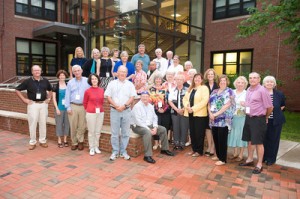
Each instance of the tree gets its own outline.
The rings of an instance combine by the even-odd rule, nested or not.
[[[261,8],[249,8],[248,10],[250,13],[250,17],[242,21],[238,26],[240,32],[236,35],[241,38],[245,38],[257,33],[264,35],[267,31],[271,25],[272,25],[281,32],[279,33],[288,35],[284,42],[285,44],[293,46],[294,50],[296,53],[296,59],[294,64],[296,68],[300,69],[300,0],[259,0],[262,4]]]

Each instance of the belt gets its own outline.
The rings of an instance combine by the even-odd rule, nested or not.
[[[250,118],[259,117],[267,117],[265,115],[255,116],[246,115],[250,117]]]
[[[116,108],[115,107],[110,105],[110,107],[116,110]],[[125,110],[126,110],[130,107],[125,107],[124,111]]]
[[[84,104],[82,104],[71,102],[71,104],[78,106],[82,106]]]
[[[34,103],[38,103],[41,104],[45,102],[43,101],[34,101]]]

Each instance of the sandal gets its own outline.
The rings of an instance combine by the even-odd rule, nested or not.
[[[201,155],[197,152],[196,151],[193,155],[192,153],[192,157],[199,157]]]
[[[67,147],[69,146],[69,143],[68,142],[64,142],[64,146]]]
[[[235,160],[235,162],[239,162],[243,161],[243,158],[239,157],[238,156]]]
[[[58,143],[58,147],[61,148],[63,148],[63,144],[62,143]]]

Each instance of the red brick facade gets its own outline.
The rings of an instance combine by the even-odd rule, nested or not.
[[[245,39],[239,39],[237,40],[235,36],[238,31],[237,26],[241,21],[248,17],[247,16],[237,17],[220,20],[213,20],[213,1],[206,1],[206,12],[205,33],[204,56],[204,62],[205,70],[211,66],[211,52],[216,51],[243,50],[241,49],[253,49],[253,66],[252,71],[263,72],[269,70],[272,75],[283,82],[283,86],[278,88],[283,91],[287,98],[287,108],[290,110],[295,110],[300,111],[300,93],[298,92],[300,88],[300,80],[294,80],[295,77],[300,75],[300,71],[292,67],[291,66],[295,58],[295,54],[293,52],[291,47],[283,44],[283,36],[279,35],[277,31],[271,28],[265,36],[260,36],[257,34]],[[257,6],[260,6],[259,1]]]
[[[282,42],[283,38],[278,34],[276,30],[270,29],[266,36],[261,36],[255,35],[249,38],[236,40],[235,36],[237,31],[237,24],[248,16],[230,18],[223,20],[217,20],[213,21],[213,1],[206,1],[206,12],[204,50],[204,68],[207,69],[211,64],[211,52],[216,51],[241,50],[244,49],[253,49],[253,71],[262,72],[269,70],[275,77],[283,82],[283,86],[278,88],[283,91],[287,98],[287,108],[290,110],[295,110],[300,111],[300,93],[295,91],[300,90],[300,82],[294,80],[295,77],[300,75],[299,71],[291,67],[294,60],[295,56],[290,46],[283,45]],[[49,21],[39,20],[31,18],[22,17],[15,14],[15,1],[0,1],[0,76],[0,82],[2,82],[16,76],[16,38],[22,38],[33,39],[32,30],[37,27],[49,23]],[[58,21],[60,21],[61,11],[60,6],[61,4],[59,0],[57,3],[57,13]],[[58,65],[60,65],[60,59],[58,56]],[[58,50],[60,46],[58,41]],[[61,54],[59,50],[57,55]]]

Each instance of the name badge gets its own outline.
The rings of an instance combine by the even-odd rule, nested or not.
[[[158,103],[158,107],[161,108],[162,108],[162,102],[160,100]]]
[[[110,77],[110,73],[108,72],[106,72],[106,77]]]
[[[36,93],[36,99],[41,99],[41,93]]]
[[[246,114],[250,114],[250,107],[246,107]]]
[[[100,108],[96,108],[96,113],[100,113]]]
[[[62,105],[65,105],[65,99],[62,99]]]
[[[76,94],[75,98],[76,100],[80,100],[80,95],[78,94]]]

